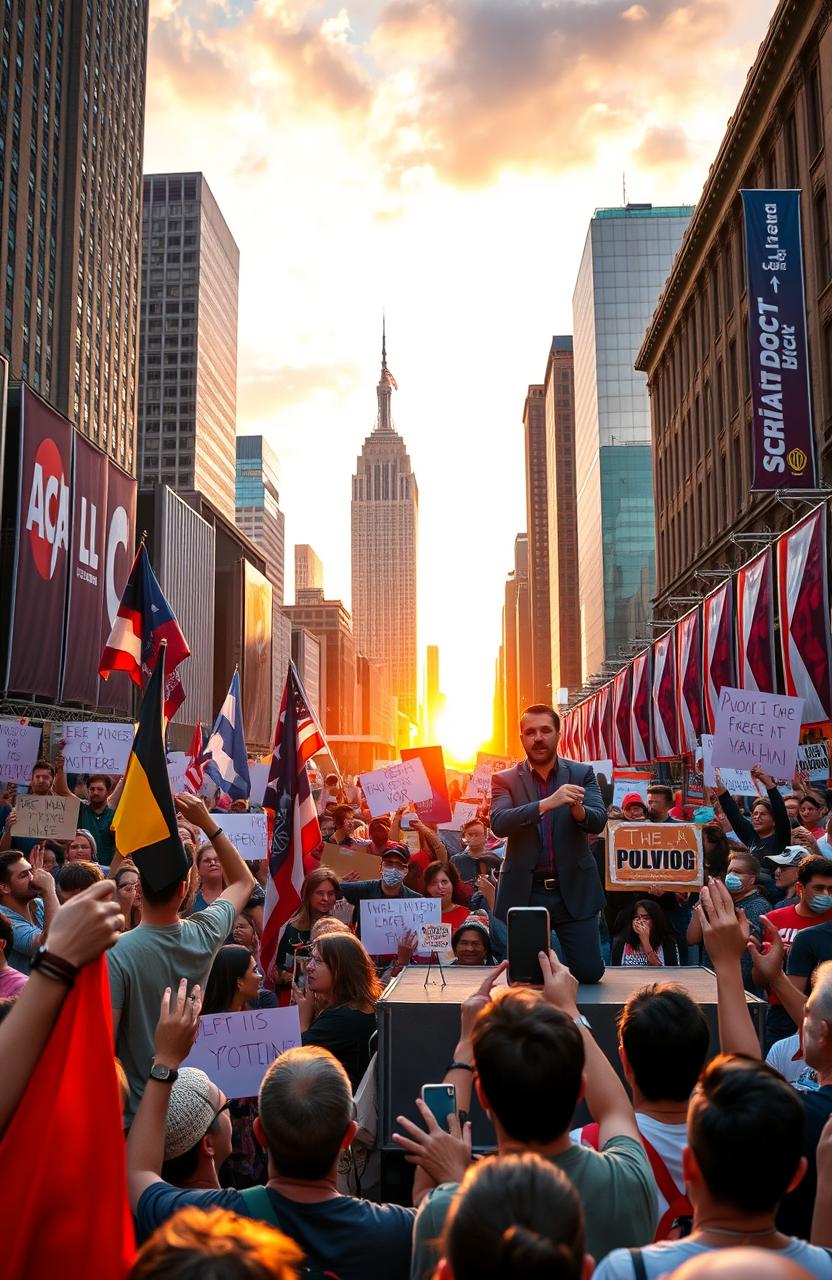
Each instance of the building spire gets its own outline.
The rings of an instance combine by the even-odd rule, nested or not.
[[[382,376],[387,369],[386,358],[386,316],[383,311],[383,328],[382,351]]]
[[[394,432],[391,405],[392,390],[397,388],[396,380],[387,367],[386,350],[386,317],[383,312],[382,347],[382,359],[380,379],[377,386],[378,408],[378,414],[375,428],[375,432]]]

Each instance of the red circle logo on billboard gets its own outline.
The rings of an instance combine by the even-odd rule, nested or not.
[[[63,460],[55,442],[47,436],[39,445],[35,456],[25,525],[35,566],[42,579],[52,580],[61,550],[68,551],[69,529],[69,490],[65,480]]]

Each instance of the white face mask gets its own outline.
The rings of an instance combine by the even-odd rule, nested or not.
[[[382,882],[386,887],[393,888],[397,887],[404,881],[406,873],[403,869],[388,866],[382,868],[381,876]]]

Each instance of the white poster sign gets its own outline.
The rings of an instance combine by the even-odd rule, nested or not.
[[[182,1065],[202,1069],[228,1098],[256,1097],[267,1069],[282,1053],[301,1044],[301,1035],[297,1007],[289,1006],[284,1008],[256,1010],[233,1013],[201,1015],[197,1039],[189,1055]]]
[[[460,831],[464,824],[477,817],[479,806],[477,801],[457,801],[454,806],[451,822],[438,824],[438,830]]]
[[[804,699],[795,697],[723,687],[720,692],[715,727],[712,760],[715,768],[750,768],[757,765],[766,773],[776,778],[791,778],[795,770]]]
[[[421,759],[413,758],[382,769],[360,775],[360,781],[372,817],[380,816],[394,811],[404,804],[431,801],[432,791]]]
[[[103,773],[112,776],[122,775],[125,771],[134,738],[134,723],[92,722],[72,722],[55,725],[53,737],[55,741],[62,741],[65,772],[82,774]]]
[[[190,758],[187,752],[175,751],[167,753],[167,770],[173,795],[191,790],[186,781],[185,774]]]
[[[40,726],[22,725],[16,720],[2,720],[0,724],[0,782],[29,786],[32,769],[39,756],[42,732]]]
[[[396,953],[399,942],[408,931],[414,931],[419,935],[422,926],[428,924],[441,925],[441,901],[437,898],[382,898],[378,899],[365,899],[360,902],[360,928],[361,940],[370,955],[390,955]]]
[[[262,806],[270,769],[270,763],[256,763],[249,766],[251,788],[249,798],[250,805]]]
[[[268,856],[267,839],[267,815],[263,813],[226,813],[215,815],[219,824],[228,838],[235,846],[243,858],[248,861],[264,859]]]
[[[807,743],[798,747],[797,756],[797,770],[811,782],[826,783],[830,776],[829,756],[826,742]]]
[[[748,797],[757,796],[759,792],[748,770],[720,769],[720,775],[724,789],[731,795]],[[701,742],[701,751],[702,771],[705,785],[713,789],[718,788],[712,759],[713,751],[713,735],[703,734]]]

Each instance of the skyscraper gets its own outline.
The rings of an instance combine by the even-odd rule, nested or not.
[[[323,564],[311,546],[307,544],[296,544],[294,550],[295,562],[295,592],[312,588],[323,588]]]
[[[544,386],[532,385],[528,387],[523,416],[525,458],[530,614],[532,645],[532,702],[552,703],[552,671],[550,629],[550,603],[549,572],[546,424]]]
[[[552,703],[556,705],[559,689],[564,688],[577,689],[581,683],[581,638],[576,486],[575,473],[575,417],[573,339],[571,335],[555,335],[552,339],[544,381],[549,575]]]
[[[619,648],[644,635],[655,585],[655,550],[652,457],[646,377],[632,368],[645,331],[692,212],[692,206],[657,207],[647,204],[598,209],[591,221],[573,295],[577,511],[582,657],[582,677],[599,672],[603,661],[617,657]]]
[[[357,650],[366,657],[383,659],[389,669],[391,692],[397,697],[399,710],[415,725],[417,709],[417,556],[418,488],[404,443],[393,427],[391,407],[392,390],[398,387],[386,363],[386,338],[383,334],[381,375],[377,388],[378,414],[373,433],[365,439],[352,482],[352,600]]]
[[[356,708],[356,654],[350,613],[341,600],[326,600],[320,587],[298,592],[297,604],[288,606],[283,611],[291,621],[293,628],[304,628],[319,639],[321,650],[321,717],[325,731],[332,735],[349,735],[355,732]]]
[[[177,490],[197,490],[233,523],[235,516],[235,459],[239,251],[202,173],[177,173],[145,176],[142,227],[142,324],[139,379],[139,480],[142,485],[161,480]]]
[[[279,466],[277,456],[261,434],[236,437],[236,524],[260,549],[266,557],[266,574],[273,586],[276,604],[282,606],[284,598],[285,556],[285,517],[279,506]]]
[[[100,7],[74,0],[44,4],[16,2],[4,6],[0,112],[0,304],[3,314],[3,352],[10,357],[11,376],[27,382],[132,475],[136,469],[137,349],[140,252],[139,217],[143,145],[148,3],[110,0],[103,22]]]
[[[516,735],[520,712],[535,701],[533,693],[533,653],[529,582],[529,556],[527,534],[517,534],[514,546],[514,567],[506,578],[503,613],[503,684],[505,703],[504,721],[506,734],[510,743]]]

